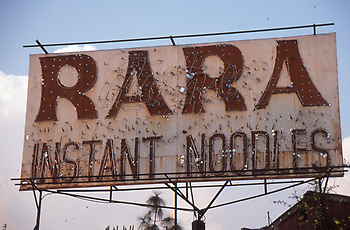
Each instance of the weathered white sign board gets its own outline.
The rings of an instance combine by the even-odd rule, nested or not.
[[[343,176],[336,168],[342,164],[335,33],[309,36],[177,46],[151,47],[59,54],[36,54],[30,56],[29,86],[22,169],[22,190],[32,189],[33,184],[40,188],[82,187],[133,184],[194,181],[276,178],[313,177],[334,168],[330,176]]]

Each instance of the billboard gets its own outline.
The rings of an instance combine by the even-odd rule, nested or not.
[[[342,165],[342,159],[336,52],[336,35],[328,34],[270,39],[222,42],[218,43],[124,49],[58,54],[35,54],[30,56],[28,96],[20,190],[29,190],[34,185],[40,188],[60,188],[123,185],[174,182],[306,177],[311,177],[327,172],[332,176],[343,176],[342,171],[335,168]]]

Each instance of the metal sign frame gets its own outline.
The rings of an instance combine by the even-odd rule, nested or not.
[[[179,182],[298,177],[311,177],[342,165],[338,94],[336,68],[336,63],[330,64],[328,59],[315,62],[312,58],[318,57],[326,51],[309,44],[317,42],[334,44],[328,51],[327,58],[335,59],[335,36],[328,34],[317,37],[304,37],[193,45],[178,47],[153,47],[125,50],[53,55],[32,55],[30,76],[38,76],[29,83],[30,95],[29,99],[22,171],[22,190],[31,189],[32,180],[41,188],[56,188],[148,183],[163,183],[169,179]],[[121,77],[118,83],[103,79],[110,72]],[[268,62],[260,60],[269,51],[273,60]],[[265,45],[273,49],[253,49],[254,41],[261,47]],[[325,74],[333,77],[321,83],[314,78],[322,79]],[[331,171],[331,176],[342,176],[342,171]],[[115,85],[120,91],[100,85],[102,76],[102,85]],[[78,80],[70,83],[75,70],[78,74]],[[171,82],[171,74],[184,82]],[[209,59],[209,67],[218,67],[218,73],[205,66]],[[323,63],[327,63],[322,72],[315,72]],[[280,85],[283,77],[290,79],[289,83]],[[130,105],[137,105],[135,111],[126,111]],[[184,56],[185,63],[177,65],[181,55]],[[277,104],[282,110],[271,109],[271,104]],[[153,67],[166,60],[170,64]],[[77,112],[67,109],[72,103]],[[175,51],[179,56],[166,55]],[[101,60],[101,55],[107,57],[108,61]],[[97,98],[103,102],[95,106]],[[104,98],[95,92],[104,92]],[[116,151],[121,153],[116,159]],[[173,105],[168,106],[170,101],[174,101]],[[40,103],[34,98],[41,98]],[[278,124],[283,119],[284,125]],[[162,75],[160,81],[157,75]],[[117,139],[119,146],[115,147]]]
[[[15,185],[23,185],[23,182],[29,181],[33,191],[36,203],[37,209],[37,219],[35,229],[39,230],[41,210],[41,202],[44,197],[42,192],[45,191],[49,193],[55,192],[63,195],[76,196],[68,192],[76,192],[77,190],[70,189],[66,191],[62,190],[43,190],[37,187],[37,182],[39,182],[35,180],[40,178],[16,178],[10,180],[15,180],[21,182]],[[191,183],[186,183],[186,196],[182,193],[179,187],[168,178],[169,181],[173,183],[173,186],[166,184],[168,188],[174,191],[175,195],[175,218],[176,220],[178,207],[177,206],[177,197],[178,195],[183,198],[188,198],[188,189],[190,188],[192,194]],[[321,26],[335,25],[332,22],[327,24],[311,25],[294,27],[276,28],[277,30],[284,29],[292,29],[305,28],[312,27],[315,35],[316,33],[316,27]],[[111,185],[109,190],[103,190],[104,191],[108,191],[110,194],[109,203],[121,203],[112,199],[112,194],[114,190],[117,190],[117,188]],[[197,208],[197,215],[203,217],[204,213],[209,209],[215,200],[215,198],[220,194],[220,190],[210,203],[207,208],[205,212],[201,211]],[[232,201],[224,204],[214,206],[219,207],[243,201],[248,199],[260,197],[262,195],[258,195],[250,198],[246,198],[236,201]],[[344,168],[347,167],[343,165],[338,167],[328,167],[328,170],[335,170],[341,173],[345,172]],[[48,53],[45,48],[46,45],[42,45],[37,39],[37,46],[41,48],[45,53]],[[319,178],[329,175],[319,171],[315,175],[319,175]],[[233,186],[231,182],[226,181],[222,188],[222,189],[227,186]],[[265,194],[269,194],[267,191],[267,182],[265,178],[264,182]],[[220,33],[216,34],[207,34],[202,36],[208,36],[225,34],[227,33]],[[175,45],[175,41],[171,35],[170,38],[173,45]],[[39,194],[38,199],[35,194],[35,190],[39,190]],[[155,187],[150,188],[148,187],[146,188],[139,188],[136,190],[151,189]],[[261,32],[261,29],[254,31],[244,31],[247,32]],[[103,43],[110,42],[119,42],[117,41],[103,41]],[[270,31],[276,29],[267,29],[262,31]],[[240,33],[240,31],[236,32],[231,32],[229,34]],[[48,46],[57,45],[63,45],[61,44],[52,44]],[[35,45],[31,46],[24,46],[27,47],[35,47]],[[301,184],[309,181],[302,181]],[[94,200],[94,198],[88,197],[89,199]],[[286,183],[284,182],[276,182],[279,183]],[[281,190],[279,190],[272,192],[277,192]],[[289,188],[289,186],[283,189]],[[158,186],[157,189],[161,189]],[[328,178],[326,182],[327,185]],[[101,192],[102,190],[97,190]],[[127,202],[129,204],[133,204],[128,202]],[[208,186],[212,187],[211,185]],[[123,42],[123,40],[120,41]]]

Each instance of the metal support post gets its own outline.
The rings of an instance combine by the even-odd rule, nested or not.
[[[172,45],[176,46],[176,44],[172,36],[169,36],[169,37],[171,41]]]
[[[109,198],[111,199],[109,199],[109,203],[112,203],[112,198],[113,190],[111,185],[110,187],[110,192],[109,196],[110,194]]]
[[[35,194],[35,190],[33,190],[34,195],[36,203],[37,209],[37,215],[36,224],[33,230],[39,230],[40,220],[41,214],[41,210],[42,196],[42,192],[43,191],[39,190],[39,198],[37,201]]]
[[[313,24],[313,32],[315,36],[316,34],[316,24]]]
[[[174,192],[175,197],[174,198],[174,204],[175,202],[174,206],[175,206],[174,212],[175,226],[177,226],[177,219],[178,221],[177,212],[177,194],[178,193]],[[177,183],[173,184],[175,185],[175,189],[177,192],[178,186],[177,188]]]

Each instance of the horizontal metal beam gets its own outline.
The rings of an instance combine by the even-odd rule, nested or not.
[[[239,170],[227,170],[223,172],[223,175],[206,175],[203,177],[208,178],[225,178],[222,180],[231,179],[235,179],[237,176],[229,176],[224,174],[229,173],[233,173],[242,176],[243,173],[249,173],[254,172],[254,175],[244,175],[248,179],[262,179],[256,177],[267,176],[277,176],[298,174],[303,175],[321,175],[325,173],[330,173],[332,174],[342,172],[348,172],[343,168],[349,168],[350,166],[346,165],[340,165],[342,166],[320,167],[306,167],[292,168],[270,169]],[[141,177],[144,176],[148,176],[152,175],[154,177],[161,176],[163,177],[148,179],[149,178],[137,179],[141,181],[156,180],[162,180],[167,179],[167,176],[174,175],[182,175],[182,177],[170,178],[174,180],[179,179],[194,179],[199,177],[197,176],[187,176],[193,174],[213,174],[218,172],[210,171],[200,172],[193,171],[189,172],[173,172],[165,174],[163,173],[156,173],[148,174],[144,173],[136,174]],[[11,178],[11,180],[24,181],[56,179],[72,179],[73,177],[66,177],[40,177],[34,178],[30,177],[22,178]],[[117,180],[112,179],[117,175],[98,175],[96,176],[78,176],[73,178],[77,179],[96,178],[112,178],[110,181],[103,181],[106,182],[112,182]],[[63,180],[62,182],[52,183],[35,183],[38,184],[52,184],[75,183],[86,183],[82,181],[64,182]],[[133,174],[125,174],[124,177],[133,177]],[[131,181],[135,181],[135,179],[124,179],[125,182]],[[312,172],[306,170],[316,170]],[[91,184],[91,181],[86,182]]]
[[[317,178],[313,178],[315,179],[312,179],[295,184],[278,189],[265,193],[266,192],[253,196],[252,196],[245,198],[233,201],[227,202],[221,204],[215,205],[210,207],[210,209],[212,209],[220,207],[237,203],[253,199],[268,195],[282,191],[290,188],[294,187],[317,180]]]
[[[295,29],[312,28],[314,32],[316,27],[331,26],[335,23],[325,23],[323,24],[316,24],[297,26],[286,27],[270,28],[250,30],[235,31],[227,32],[210,33],[196,34],[185,35],[165,36],[156,37],[134,38],[128,39],[108,40],[94,41],[80,42],[58,43],[41,44],[41,46],[37,44],[35,45],[24,45],[23,48],[37,47],[60,46],[77,45],[100,44],[110,43],[129,42],[140,41],[159,40],[170,39],[173,45],[175,45],[174,39],[181,38],[203,37],[212,36],[217,36],[237,34],[251,33],[264,32],[274,31],[287,30]]]
[[[291,185],[265,193],[260,194],[233,201],[227,202],[220,204],[212,206],[211,206],[213,202],[215,199],[214,198],[210,204],[205,209],[201,210],[198,209],[195,205],[191,205],[193,209],[189,208],[184,208],[176,207],[177,210],[182,211],[187,211],[191,212],[195,211],[199,212],[203,211],[202,217],[204,213],[210,209],[212,209],[245,201],[272,194],[278,192],[310,182],[318,179],[316,178],[308,180],[304,181],[300,181]],[[76,198],[94,202],[109,203],[123,204],[144,207],[151,207],[152,205],[141,203],[125,201],[121,201],[109,199],[95,197],[82,195],[78,194],[73,194],[66,190],[47,190],[43,189],[45,190],[39,190],[40,192],[44,191],[48,193],[49,194],[57,194],[64,195]],[[175,207],[164,206],[160,206],[161,208],[170,209],[175,209]],[[230,185],[228,185],[228,180],[223,187],[230,187]],[[71,192],[73,191],[77,192],[77,190],[71,190]],[[35,188],[36,189],[37,188],[33,187],[33,192]],[[223,189],[222,185],[219,186]],[[169,187],[173,190],[171,186]],[[120,191],[118,190],[120,189],[116,190],[114,191]]]
[[[105,203],[114,203],[130,205],[138,206],[143,207],[152,207],[153,205],[142,203],[133,202],[125,201],[121,201],[110,199],[101,198],[95,197],[69,193],[60,191],[45,190],[41,190],[41,191],[45,191],[51,193],[63,195],[65,195],[76,198],[91,201]],[[177,207],[178,210],[185,211],[193,212],[193,209],[183,208]],[[160,208],[169,209],[175,209],[174,207],[164,206],[159,206]]]
[[[126,191],[124,192],[131,191],[154,190],[159,190],[168,189],[168,187],[160,186],[150,186],[146,187],[142,187],[124,188],[117,187],[119,188],[112,191]],[[68,192],[108,192],[111,190],[109,189],[57,189],[57,191]],[[239,183],[235,184],[229,183],[231,184],[225,186],[229,187],[252,186],[263,185],[264,183],[265,182],[255,182],[253,183]],[[265,184],[275,184],[273,185],[280,184],[284,184],[299,183],[305,181],[303,180],[298,180],[296,181],[276,181],[268,182]],[[210,185],[191,185],[191,188],[215,188],[223,186],[220,184],[212,184]],[[178,184],[178,189],[184,189],[189,188],[186,186],[179,186]]]
[[[242,181],[243,180],[257,180],[264,179],[261,177],[268,174],[262,174],[257,177],[253,175],[250,175],[240,179],[235,179],[235,177],[223,176],[214,176],[206,177],[206,179],[211,178],[215,179],[215,181],[232,180]],[[58,182],[40,182],[36,181],[35,185],[39,186],[40,185],[53,185],[58,184],[62,185],[67,184],[77,184],[77,187],[81,186],[82,188],[85,184],[89,183],[91,184],[95,182],[97,183],[100,181],[89,181],[91,182],[82,181],[64,182],[66,181]],[[343,172],[347,172],[347,170],[335,170],[330,173],[326,172],[322,172],[304,173],[306,175],[310,175],[303,178],[308,178],[317,177],[319,178],[329,174],[339,173]],[[10,179],[13,180],[17,180],[21,181],[22,183],[17,183],[16,182],[15,186],[28,185],[32,184],[35,180],[45,179],[49,180],[54,178],[24,178],[20,179]],[[203,182],[197,177],[193,177],[174,178],[170,178],[180,183],[185,179],[194,182]],[[158,181],[155,183],[164,183],[165,178],[153,178],[152,181]],[[107,183],[118,182],[122,182],[117,180],[112,179],[110,180],[103,181]],[[131,179],[122,181],[125,182],[125,185],[132,185],[127,183],[129,181],[135,181]],[[152,179],[142,179],[143,184],[147,184],[147,180],[148,181]],[[286,175],[290,175],[295,174],[293,173],[287,173],[285,174],[278,174],[278,176]],[[280,178],[276,177],[276,178],[271,177],[268,179],[288,179],[286,178]],[[76,177],[74,179],[84,178],[86,177]],[[296,174],[302,174],[302,173],[294,173]],[[23,183],[25,181],[29,183]],[[65,179],[63,178],[57,178],[60,179]]]

